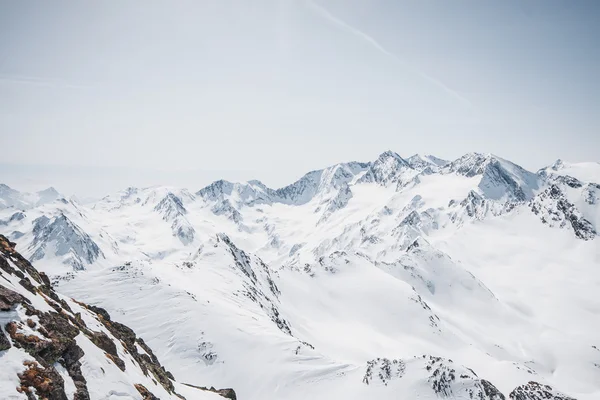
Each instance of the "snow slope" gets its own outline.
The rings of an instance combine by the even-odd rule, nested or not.
[[[0,235],[0,338],[0,355],[2,359],[0,379],[0,391],[3,399],[144,399],[182,399],[180,392],[185,394],[188,399],[209,399],[220,398],[217,394],[183,385],[174,381],[174,376],[162,366],[150,348],[130,328],[113,320],[107,312],[101,308],[87,305],[56,293],[51,287],[47,276],[39,272],[13,249],[15,245]]]
[[[131,188],[85,207],[74,201],[57,201],[26,210],[16,217],[14,207],[0,211],[1,231],[19,243],[17,248],[49,274],[58,290],[93,305],[99,304],[146,339],[164,366],[184,382],[198,386],[234,387],[240,399],[357,399],[430,398],[499,399],[501,394],[515,399],[560,398],[561,392],[580,400],[600,398],[600,299],[596,294],[600,288],[600,185],[583,178],[593,175],[594,163],[578,165],[579,179],[551,167],[533,173],[495,155],[471,153],[449,163],[429,155],[404,158],[389,150],[371,162],[350,162],[311,172],[284,188],[272,189],[257,181],[238,183],[218,181],[195,192],[169,187]],[[43,235],[34,227],[64,220],[64,227]]]

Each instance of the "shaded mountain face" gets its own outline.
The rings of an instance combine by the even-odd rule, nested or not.
[[[117,338],[103,322],[123,321],[147,341],[160,365],[190,386],[173,383],[176,392],[187,398],[194,387],[235,387],[240,399],[393,399],[400,397],[472,399],[595,399],[600,390],[600,353],[595,334],[600,327],[596,312],[600,305],[597,295],[600,210],[600,186],[594,176],[594,165],[561,163],[533,173],[496,155],[472,153],[449,162],[430,156],[403,157],[389,150],[370,162],[349,162],[314,171],[281,188],[271,188],[256,180],[238,184],[219,180],[193,193],[174,187],[130,188],[83,207],[75,201],[55,201],[23,210],[10,208],[0,210],[0,232],[18,243],[17,249],[48,274],[56,290],[90,304],[79,308],[64,298],[75,315],[79,312],[90,330]],[[150,373],[150,382],[133,379],[133,398],[170,398],[156,393],[166,388]],[[118,356],[132,372],[143,364],[122,344],[115,343]],[[88,389],[100,374],[86,380]],[[115,364],[102,353],[98,359]],[[87,363],[80,361],[83,375]]]
[[[184,399],[172,374],[163,367],[149,346],[128,327],[116,321],[102,308],[85,304],[61,295],[54,291],[47,276],[39,272],[15,250],[15,244],[0,234],[0,314],[0,353],[2,357],[0,387],[3,398],[46,399],[50,400],[75,399],[79,400],[106,398],[118,392],[121,397],[151,399]],[[206,399],[217,397],[205,389],[198,388],[189,398]],[[230,389],[222,392],[235,396]]]
[[[80,270],[84,269],[86,264],[91,264],[98,258],[104,256],[101,250],[88,234],[84,232],[65,215],[62,214],[52,218],[42,216],[33,221],[33,232],[34,238],[29,250],[33,252],[31,258],[33,261],[43,259],[50,250],[54,256],[60,257],[64,257],[64,263],[70,265],[76,270]]]
[[[182,244],[186,245],[192,242],[195,234],[195,230],[186,218],[187,211],[184,206],[182,200],[171,192],[170,192],[154,207],[154,211],[160,214],[164,221],[171,223],[171,228],[174,236],[180,240]]]

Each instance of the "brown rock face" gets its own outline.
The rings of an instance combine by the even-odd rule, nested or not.
[[[38,398],[52,400],[68,400],[68,399],[64,391],[64,382],[62,378],[54,368],[46,368],[34,361],[24,363],[26,370],[18,375],[21,385],[20,389],[25,393],[26,393],[28,398],[36,398],[32,396],[32,389],[35,389]]]
[[[524,385],[515,388],[509,395],[510,400],[576,400],[554,390],[551,386],[538,383],[538,382],[531,381]]]
[[[142,396],[144,400],[160,400],[160,399],[150,392],[147,388],[140,384],[135,384],[134,386]]]

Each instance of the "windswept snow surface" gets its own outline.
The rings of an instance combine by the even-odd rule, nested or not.
[[[471,153],[449,163],[430,155],[405,158],[387,151],[373,162],[340,164],[310,173],[283,189],[270,189],[260,182],[234,183],[220,181],[195,192],[170,187],[130,188],[85,207],[73,201],[57,201],[23,211],[24,217],[11,220],[16,208],[0,211],[0,231],[15,240],[21,253],[32,258],[41,242],[33,231],[36,220],[64,215],[77,229],[64,229],[66,238],[47,237],[44,254],[35,265],[50,274],[59,291],[90,304],[99,304],[142,336],[163,363],[182,382],[199,386],[234,387],[240,399],[319,399],[476,398],[489,381],[507,397],[516,388],[534,381],[578,399],[600,399],[600,238],[600,191],[594,163],[545,168],[535,174],[495,155]],[[93,242],[99,248],[98,256],[88,257]],[[439,380],[451,372],[455,379]],[[560,178],[573,173],[574,180]]]

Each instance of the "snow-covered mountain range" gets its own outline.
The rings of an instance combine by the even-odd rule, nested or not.
[[[84,206],[51,190],[25,195],[4,185],[0,187],[0,232],[18,244],[16,249],[50,277],[56,290],[93,306],[100,305],[146,340],[164,367],[184,382],[197,386],[234,387],[239,399],[394,399],[398,398],[517,399],[600,399],[600,238],[600,163],[571,164],[559,161],[534,173],[495,155],[471,153],[452,161],[417,155],[406,158],[388,150],[371,162],[347,162],[307,173],[293,184],[275,190],[258,181],[235,183],[221,180],[194,191],[171,187],[131,188]]]

